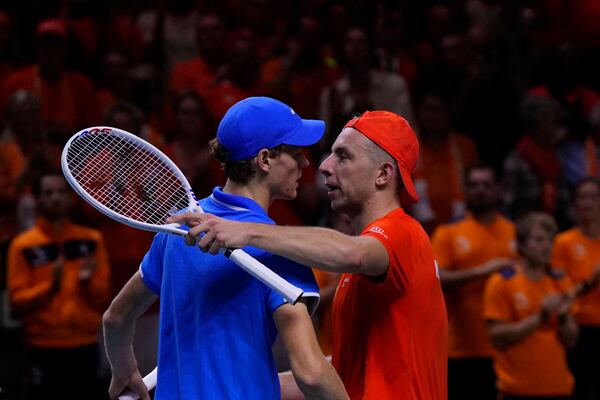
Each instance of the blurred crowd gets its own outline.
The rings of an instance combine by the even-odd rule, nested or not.
[[[600,264],[600,188],[586,198],[594,203],[584,212],[575,202],[582,179],[600,176],[600,3],[595,0],[455,0],[440,1],[236,0],[156,0],[152,1],[80,0],[5,0],[0,3],[0,237],[1,340],[0,397],[17,398],[25,386],[36,384],[36,374],[25,373],[23,347],[63,346],[44,337],[44,326],[35,310],[41,304],[52,304],[51,293],[64,295],[64,302],[55,306],[62,319],[67,302],[76,310],[85,309],[89,320],[70,330],[98,328],[101,312],[138,266],[153,236],[111,221],[73,197],[55,178],[60,172],[60,154],[65,141],[78,130],[95,125],[115,126],[140,136],[163,150],[182,169],[198,195],[204,196],[225,178],[208,150],[208,141],[214,137],[219,120],[230,106],[247,96],[266,95],[289,103],[302,118],[324,119],[327,124],[326,137],[306,154],[312,164],[304,171],[297,200],[273,204],[270,215],[280,224],[327,225],[349,233],[350,223],[343,215],[331,214],[318,166],[346,121],[359,112],[380,109],[393,111],[410,120],[421,141],[421,155],[414,179],[421,201],[408,210],[433,237],[441,269],[458,270],[479,266],[497,258],[516,256],[518,244],[514,226],[501,239],[513,244],[512,251],[487,249],[485,255],[465,262],[452,248],[451,239],[440,239],[449,224],[471,219],[487,196],[468,186],[467,173],[477,166],[491,172],[493,208],[510,224],[533,211],[551,216],[560,232],[581,229],[583,212],[596,228],[584,230],[584,239],[571,239],[581,249],[586,265],[557,258],[574,283],[590,285],[592,299],[577,308],[600,308],[597,288],[591,288],[596,265]],[[471,279],[480,280],[465,289],[474,307],[458,305],[464,299],[445,283],[451,332],[458,337],[451,359],[490,359],[493,350],[452,328],[469,322],[483,330],[484,279],[501,270],[499,261]],[[322,310],[316,318],[324,350],[329,349],[328,311],[338,277],[316,273],[322,289]],[[67,265],[75,259],[97,272],[106,263],[105,288],[89,273],[67,279]],[[590,342],[600,343],[600,318],[578,320]],[[59,245],[27,245],[46,228]],[[51,223],[65,218],[81,229],[71,239],[63,226]],[[76,334],[78,349],[98,343],[88,334]],[[28,357],[42,366],[56,354],[36,353]],[[74,355],[89,361],[89,351]],[[47,209],[60,206],[65,212],[53,213]],[[32,264],[35,274],[26,271],[25,264]],[[36,266],[53,265],[46,273]],[[489,240],[500,240],[494,231]]]

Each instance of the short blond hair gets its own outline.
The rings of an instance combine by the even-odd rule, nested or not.
[[[558,227],[556,222],[551,215],[541,212],[530,212],[518,220],[516,226],[517,242],[519,246],[523,245],[525,243],[534,227],[538,226],[548,233],[552,238],[558,233]]]

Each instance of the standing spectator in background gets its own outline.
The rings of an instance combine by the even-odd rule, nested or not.
[[[465,176],[467,215],[465,219],[453,224],[440,225],[433,234],[432,242],[434,251],[440,270],[440,276],[447,306],[449,326],[449,347],[448,384],[449,400],[470,399],[494,400],[496,394],[494,373],[492,363],[492,348],[482,316],[483,306],[483,293],[486,280],[491,274],[511,265],[515,254],[515,226],[498,212],[499,190],[493,169],[484,165],[476,165],[467,170]]]
[[[492,276],[486,286],[484,298],[484,315],[492,343],[496,349],[494,356],[494,366],[497,377],[497,388],[503,395],[503,400],[528,399],[570,399],[573,390],[574,380],[567,366],[566,350],[576,343],[578,329],[571,311],[573,296],[566,294],[573,284],[563,273],[552,271],[550,264],[553,238],[557,231],[557,225],[550,215],[535,212],[527,215],[517,223],[517,241],[521,260],[517,265]]]
[[[450,126],[448,101],[442,92],[432,88],[423,88],[418,105],[418,118],[421,143],[421,155],[415,171],[415,185],[422,200],[413,206],[411,214],[425,226],[427,232],[431,232],[439,224],[459,220],[464,216],[465,210],[464,185],[463,178],[467,169],[478,161],[478,154],[475,145],[471,139],[452,130]]]
[[[590,131],[584,138],[570,138],[560,145],[558,152],[565,180],[570,187],[576,186],[580,181],[586,177],[600,177],[600,104],[593,108],[589,119]]]
[[[557,206],[565,201],[560,164],[556,148],[556,144],[561,134],[560,121],[562,109],[556,101],[544,96],[528,96],[522,101],[521,110],[525,134],[518,143],[515,150],[509,153],[504,163],[503,185],[505,189],[505,204],[511,217],[517,218],[531,211],[542,211],[552,214],[563,208]]]
[[[181,170],[196,193],[203,196],[211,191],[213,187],[223,185],[226,180],[220,165],[211,154],[209,142],[213,134],[213,122],[209,115],[206,104],[199,95],[191,91],[179,93],[173,102],[174,119],[165,149],[165,153],[170,157]]]
[[[323,43],[322,36],[322,28],[315,17],[303,16],[298,22],[297,31],[290,35],[286,43],[286,51],[284,55],[270,58],[264,64],[262,68],[261,85],[265,92],[277,98],[287,99],[301,115],[317,116],[319,112],[319,99],[322,89],[331,83],[340,76],[340,71],[332,56],[332,50],[328,45]]]
[[[40,99],[46,128],[50,132],[56,132],[62,135],[68,135],[80,129],[97,123],[99,119],[99,112],[97,108],[96,89],[90,80],[80,73],[69,70],[65,63],[65,55],[67,48],[69,33],[67,22],[61,19],[47,19],[40,22],[36,29],[36,64],[18,69],[5,79],[0,95],[0,105],[4,106],[12,94],[21,88],[32,92]]]
[[[573,203],[577,226],[556,236],[554,247],[553,266],[564,269],[573,281],[581,286],[583,297],[579,299],[576,317],[580,327],[580,334],[575,351],[574,363],[575,387],[575,400],[600,399],[600,362],[600,295],[600,289],[597,284],[600,277],[600,183],[597,178],[586,178],[575,187]]]
[[[92,399],[98,392],[97,377],[99,362],[98,336],[102,312],[107,305],[109,298],[109,266],[102,236],[98,231],[72,223],[69,218],[70,194],[67,183],[60,171],[49,171],[40,176],[34,184],[34,192],[37,202],[39,218],[34,227],[16,237],[9,248],[8,265],[8,285],[13,311],[23,320],[29,353],[30,376],[28,399],[81,399],[82,393]]]
[[[187,90],[192,90],[201,96],[205,96],[206,92],[214,82],[216,78],[225,64],[226,38],[226,31],[222,20],[218,15],[209,13],[200,17],[198,24],[198,54],[193,59],[174,64],[170,74],[170,84],[171,90],[174,94]]]
[[[174,1],[159,2],[157,6],[152,9],[142,12],[137,19],[137,23],[141,32],[144,44],[147,54],[152,61],[162,61],[156,58],[164,58],[165,71],[170,71],[171,67],[177,63],[188,61],[198,55],[198,28],[200,16],[196,9],[196,0],[176,0]]]
[[[375,109],[386,110],[399,114],[410,122],[414,121],[409,91],[406,82],[403,77],[395,73],[380,71],[373,68],[373,56],[367,33],[359,28],[352,28],[347,31],[344,52],[344,63],[345,75],[323,89],[320,99],[320,117],[327,122],[327,134],[319,144],[322,153],[326,153],[335,139],[335,134],[353,114]]]

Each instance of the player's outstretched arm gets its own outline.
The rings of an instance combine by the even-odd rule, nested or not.
[[[140,396],[142,400],[150,400],[149,394],[138,369],[132,346],[137,318],[145,312],[158,297],[145,286],[138,270],[115,298],[103,316],[103,328],[106,352],[111,368],[112,378],[109,390],[110,399],[116,399],[125,389],[129,388]]]
[[[293,376],[301,391],[307,399],[349,399],[341,380],[333,367],[324,356],[319,346],[313,326],[306,306],[301,302],[294,306],[285,303],[274,312],[274,319],[288,355]]]
[[[247,246],[257,247],[282,256],[308,266],[328,271],[340,273],[344,272],[361,273],[372,276],[384,275],[389,265],[389,257],[384,245],[373,237],[349,236],[331,229],[315,227],[292,227],[255,223],[247,223],[227,220],[208,214],[188,213],[170,217],[167,222],[184,223],[191,227],[186,239],[188,244],[195,244],[203,250],[215,254],[222,248],[241,248]]]

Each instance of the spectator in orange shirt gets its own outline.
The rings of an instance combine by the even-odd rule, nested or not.
[[[541,213],[530,213],[517,223],[518,250],[522,258],[515,266],[492,276],[486,285],[484,299],[484,315],[492,343],[496,350],[494,357],[494,366],[497,377],[497,386],[504,400],[527,399],[570,399],[573,390],[574,380],[567,366],[566,350],[576,343],[578,329],[571,311],[573,296],[569,294],[572,285],[566,274],[551,270],[552,241],[557,231],[557,225],[551,216]]]
[[[465,191],[468,214],[463,220],[453,224],[440,225],[434,233],[432,240],[433,248],[440,270],[440,275],[448,311],[449,327],[449,358],[448,371],[449,399],[494,399],[496,390],[492,361],[492,348],[482,316],[483,291],[486,280],[492,273],[512,264],[515,253],[515,226],[498,212],[499,191],[494,172],[491,167],[480,164],[469,168],[466,173]]]
[[[67,49],[68,29],[66,21],[59,19],[47,19],[39,23],[36,30],[36,64],[19,69],[8,76],[4,82],[0,97],[0,105],[4,105],[13,93],[20,89],[25,89],[32,92],[39,98],[42,105],[44,119],[47,130],[64,134],[69,134],[77,130],[98,122],[99,114],[97,108],[96,89],[90,80],[80,73],[68,70],[65,64],[65,54]]]
[[[575,187],[573,203],[577,222],[577,226],[558,235],[554,242],[553,265],[566,271],[571,279],[580,286],[579,290],[583,296],[578,301],[578,310],[576,314],[576,319],[580,326],[580,334],[574,357],[575,393],[574,398],[578,400],[588,399],[589,393],[594,393],[596,399],[600,398],[600,331],[600,290],[598,283],[600,276],[600,181],[596,178],[588,178],[583,180]]]
[[[222,247],[257,247],[319,269],[343,273],[333,302],[333,361],[351,399],[412,399],[445,400],[447,396],[447,323],[444,302],[433,253],[429,239],[419,223],[404,212],[401,206],[419,201],[411,176],[417,162],[419,145],[415,134],[406,119],[389,111],[371,111],[349,121],[332,146],[332,154],[320,165],[320,171],[324,174],[332,209],[350,216],[353,222],[352,230],[361,236],[351,236],[326,228],[273,226],[264,224],[228,221],[206,214],[190,213],[172,217],[171,222],[184,222],[192,227],[188,235],[188,244],[195,244],[197,235],[207,232],[197,243],[202,250],[216,253]]]
[[[422,223],[429,233],[439,224],[459,220],[465,215],[465,199],[463,179],[465,171],[478,161],[479,157],[475,144],[470,138],[451,129],[449,121],[449,106],[444,94],[435,88],[423,88],[418,103],[418,111],[419,131],[422,144],[421,156],[415,172],[415,182],[421,201],[412,207],[411,214]]]
[[[170,78],[170,85],[173,92],[176,93],[187,90],[193,90],[201,96],[204,96],[206,92],[214,83],[216,78],[225,64],[226,34],[224,25],[222,20],[218,15],[209,13],[200,17],[198,24],[198,46],[199,52],[198,56],[190,60],[181,62],[174,65],[171,71]]]
[[[109,264],[101,232],[82,226],[73,224],[69,219],[70,195],[67,183],[59,171],[51,171],[41,175],[33,185],[40,217],[34,227],[16,237],[10,245],[8,259],[8,286],[13,311],[23,320],[29,353],[30,378],[27,399],[79,399],[83,397],[97,399],[98,388],[97,375],[99,364],[98,336],[102,312],[109,302]]]

